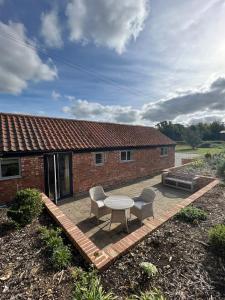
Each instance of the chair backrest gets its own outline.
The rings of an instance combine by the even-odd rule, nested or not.
[[[141,193],[140,198],[145,202],[150,203],[148,202],[153,202],[156,196],[156,194],[153,190],[148,188],[144,188]]]
[[[102,186],[94,186],[96,187],[92,187],[89,191],[90,198],[95,201],[102,200],[103,200],[107,197],[106,196],[105,194]]]

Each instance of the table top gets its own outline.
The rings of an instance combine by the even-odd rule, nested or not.
[[[134,204],[134,201],[130,197],[122,195],[112,195],[108,197],[104,200],[104,202],[105,206],[111,209],[116,210],[123,210],[131,208]]]

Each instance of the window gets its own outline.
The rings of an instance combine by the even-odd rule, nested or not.
[[[121,159],[120,157],[121,161],[131,161],[132,160],[131,157],[131,151],[121,151]]]
[[[168,147],[161,147],[160,152],[160,156],[168,156]]]
[[[0,159],[0,179],[8,178],[13,177],[19,177],[20,175],[20,162],[19,158],[2,158],[4,159]]]
[[[99,153],[95,153],[95,164],[98,165],[103,165],[104,163],[104,153],[100,152]]]

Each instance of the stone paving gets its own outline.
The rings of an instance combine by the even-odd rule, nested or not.
[[[112,224],[111,230],[109,230],[109,224],[110,214],[100,219],[99,224],[94,216],[90,217],[90,197],[85,197],[78,200],[72,198],[60,201],[57,205],[63,213],[100,249],[104,249],[105,247],[115,243],[127,235],[124,227],[119,224]],[[183,199],[187,198],[191,193],[164,186],[161,183],[161,176],[159,175],[147,179],[118,188],[107,191],[107,195],[126,195],[131,197],[135,197],[141,192],[143,188],[148,187],[152,188],[156,193],[156,198],[154,204],[154,209],[155,217],[158,218],[163,215],[177,204],[181,203]],[[139,221],[132,215],[128,225],[131,233],[142,226]]]

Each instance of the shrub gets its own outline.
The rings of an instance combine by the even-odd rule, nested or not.
[[[214,249],[225,254],[225,226],[224,224],[220,224],[215,226],[209,230],[209,242]]]
[[[68,246],[62,245],[63,246],[58,246],[54,248],[51,259],[52,261],[53,267],[60,270],[67,267],[70,263],[72,258],[72,255],[70,250]]]
[[[40,227],[39,232],[40,230],[40,235],[41,239],[44,243],[49,251],[50,259],[54,268],[60,270],[66,267],[70,264],[72,257],[71,251],[70,250],[68,246],[64,245],[62,237],[60,235],[62,231],[60,228],[55,229],[51,228],[49,229],[45,227]]]
[[[210,160],[212,157],[211,153],[206,153],[205,155],[205,159]]]
[[[139,295],[141,296],[134,296],[126,300],[166,300],[166,298],[165,298],[160,290],[155,288],[151,291],[143,292]]]
[[[85,272],[78,268],[73,271],[72,275],[75,281],[75,284],[73,294],[73,299],[76,300],[114,300],[118,298],[111,293],[107,293],[104,291],[99,279],[95,270],[94,270],[90,272]]]
[[[42,211],[43,207],[43,203],[41,199],[41,195],[39,191],[35,189],[23,189],[25,190],[18,191],[15,198],[15,202],[8,211],[7,215],[16,225],[20,226],[24,226],[32,222],[34,218],[38,217]]]
[[[201,209],[191,206],[187,207],[186,207],[180,210],[176,216],[178,219],[184,221],[193,223],[197,221],[206,220],[207,218],[207,213]]]
[[[225,178],[225,161],[224,159],[222,160],[223,159],[219,160],[216,167],[217,169],[217,174],[222,177]]]
[[[158,272],[157,267],[153,264],[149,262],[144,262],[140,263],[140,266],[144,272],[146,274],[150,277],[151,277],[155,276]]]

